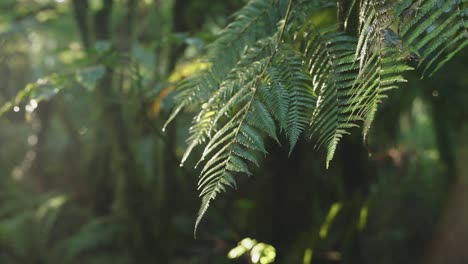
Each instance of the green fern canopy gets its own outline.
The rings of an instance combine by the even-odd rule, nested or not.
[[[315,141],[317,148],[324,148],[327,153],[325,160],[328,167],[340,140],[354,127],[362,127],[364,139],[372,124],[379,105],[386,96],[387,91],[398,87],[398,83],[405,82],[404,72],[419,68],[423,77],[431,75],[468,44],[466,1],[448,0],[405,0],[401,1],[379,0],[353,0],[347,3],[348,8],[331,23],[318,19],[316,15],[325,10],[334,12],[337,3],[332,1],[253,0],[235,14],[232,21],[212,44],[207,47],[206,60],[210,61],[210,67],[180,82],[177,89],[176,106],[168,121],[172,121],[184,107],[194,106],[200,110],[193,118],[187,149],[182,160],[182,165],[196,146],[204,145],[198,164],[202,166],[198,186],[202,203],[196,222],[195,230],[213,200],[229,187],[236,188],[236,176],[240,174],[250,174],[249,167],[253,164],[257,164],[260,157],[268,153],[265,147],[265,138],[271,138],[279,142],[279,133],[286,135],[290,153],[304,133]],[[350,21],[356,21],[357,28],[350,28]]]

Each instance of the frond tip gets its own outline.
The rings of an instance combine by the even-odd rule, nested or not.
[[[218,126],[216,127],[212,124],[207,134],[208,141],[205,147],[199,162],[204,164],[200,174],[198,185],[202,202],[195,225],[195,233],[202,218],[209,207],[211,201],[215,199],[219,193],[226,191],[226,187],[236,188],[235,175],[240,173],[250,175],[248,163],[258,164],[256,156],[258,152],[266,153],[262,132],[276,139],[276,126],[272,117],[258,96],[257,91],[261,81],[257,76],[261,75],[268,63],[268,59],[264,58],[248,67],[234,70],[232,74],[239,76],[224,83],[221,89],[217,91],[209,101],[210,103],[200,113],[212,112],[210,120]],[[227,92],[231,95],[227,99],[223,92]]]

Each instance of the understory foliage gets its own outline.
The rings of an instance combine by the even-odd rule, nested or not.
[[[204,148],[197,165],[202,165],[198,185],[202,202],[195,226],[195,231],[211,202],[228,187],[236,188],[236,176],[242,174],[250,175],[249,167],[258,163],[259,158],[267,154],[265,139],[271,138],[278,142],[280,132],[287,137],[290,153],[303,134],[312,138],[318,147],[326,150],[326,167],[331,162],[340,139],[354,127],[362,127],[364,140],[370,128],[379,105],[386,96],[387,91],[398,87],[398,83],[405,82],[404,72],[419,68],[423,77],[431,75],[468,44],[466,1],[456,0],[406,0],[402,1],[380,0],[353,0],[342,17],[337,17],[335,25],[323,25],[313,15],[325,9],[334,9],[337,3],[333,1],[253,0],[235,14],[233,20],[212,44],[208,46],[206,58],[210,63],[210,67],[182,81],[179,85],[176,97],[177,103],[168,123],[185,107],[196,107],[200,109],[193,119],[187,149],[182,160],[182,165],[199,144]],[[349,28],[348,21],[357,20],[357,28]]]

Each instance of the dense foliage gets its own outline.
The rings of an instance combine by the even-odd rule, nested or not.
[[[352,128],[363,122],[363,136],[365,140],[372,123],[379,104],[386,96],[386,92],[397,87],[398,83],[406,82],[401,74],[414,68],[408,65],[415,60],[414,66],[422,69],[422,75],[431,75],[459,51],[468,44],[468,33],[463,2],[450,0],[404,1],[383,0],[379,1],[353,1],[349,7],[340,7],[345,15],[337,17],[336,25],[316,24],[314,14],[330,7],[330,3],[317,1],[299,1],[253,0],[237,13],[234,20],[208,48],[207,58],[213,64],[206,70],[180,84],[179,102],[173,116],[184,106],[195,104],[202,109],[194,118],[190,130],[189,145],[183,158],[182,164],[194,147],[207,141],[199,163],[205,161],[198,184],[202,203],[196,227],[213,199],[228,187],[236,188],[235,173],[250,174],[247,163],[258,164],[256,152],[267,153],[262,135],[266,135],[278,141],[277,131],[284,132],[288,139],[291,153],[303,131],[309,130],[318,147],[324,146],[327,150],[326,162],[328,167],[340,140]],[[357,5],[359,22],[356,29],[347,26],[348,20],[353,19],[353,5]],[[357,32],[357,38],[353,37],[345,31]]]

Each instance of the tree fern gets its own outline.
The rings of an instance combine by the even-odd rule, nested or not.
[[[464,1],[435,0],[373,1],[369,0],[353,1],[350,7],[359,6],[357,36],[352,36],[339,30],[338,26],[323,28],[317,26],[313,15],[315,11],[330,7],[330,1],[312,1],[252,0],[234,16],[234,20],[208,48],[206,59],[212,64],[209,68],[182,82],[177,91],[177,105],[169,121],[184,107],[193,104],[201,108],[193,119],[187,149],[182,159],[183,164],[197,145],[206,144],[197,164],[202,164],[198,188],[203,201],[196,221],[195,230],[212,201],[228,187],[236,188],[236,174],[251,174],[249,168],[252,163],[258,165],[259,154],[267,155],[264,138],[269,137],[279,142],[278,131],[287,137],[291,152],[304,131],[309,130],[319,146],[327,149],[326,164],[327,168],[341,138],[350,132],[351,128],[363,125],[364,139],[370,128],[379,105],[389,91],[405,80],[402,73],[414,69],[407,64],[423,67],[423,74],[431,74],[464,47],[467,43]],[[353,14],[352,10],[345,10],[346,17],[336,23],[345,25]]]

